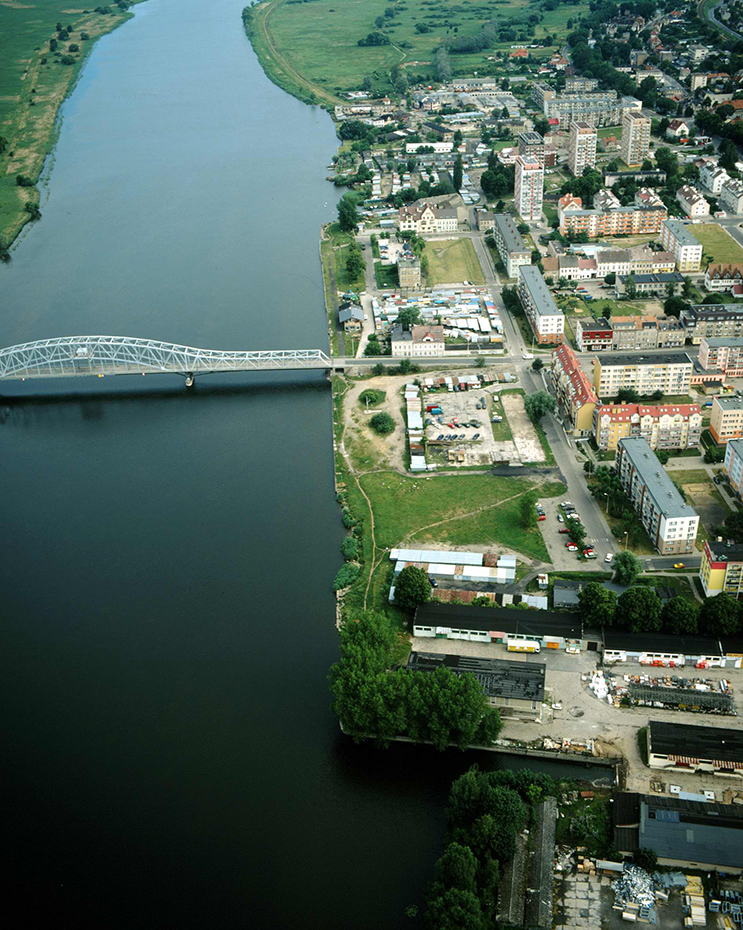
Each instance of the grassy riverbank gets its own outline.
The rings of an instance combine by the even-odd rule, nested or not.
[[[113,30],[133,15],[126,8],[139,0],[98,8],[107,12],[71,12],[66,0],[36,0],[28,4],[15,3],[0,6],[0,32],[3,54],[0,58],[0,136],[4,139],[0,149],[0,243],[5,249],[15,239],[25,224],[33,219],[39,202],[39,193],[35,185],[56,140],[59,108],[73,87],[87,57],[100,36]],[[61,35],[56,28],[58,23],[65,28]]]

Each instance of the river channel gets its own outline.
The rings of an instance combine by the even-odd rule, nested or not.
[[[18,927],[193,928],[371,928],[411,926],[403,908],[421,899],[442,841],[444,801],[451,781],[474,761],[495,766],[500,760],[398,745],[385,753],[342,739],[330,710],[326,674],[338,651],[331,586],[343,534],[333,497],[330,398],[321,375],[204,377],[188,395],[179,379],[162,376],[12,386],[0,408],[0,478],[3,498],[2,619],[3,786],[6,906]],[[75,333],[126,334],[213,348],[327,348],[317,242],[320,223],[334,215],[335,193],[322,177],[336,144],[330,117],[291,98],[266,80],[241,29],[241,0],[147,0],[126,25],[99,42],[63,112],[63,125],[42,198],[43,220],[29,229],[0,273],[0,345]]]

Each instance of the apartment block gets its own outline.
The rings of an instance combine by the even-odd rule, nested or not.
[[[672,252],[656,251],[640,245],[629,250],[630,260],[630,266],[629,273],[636,274],[652,274],[669,273],[675,271],[675,260]]]
[[[715,396],[713,400],[709,430],[716,443],[725,444],[735,440],[743,439],[743,399],[736,397]]]
[[[736,179],[729,179],[723,183],[720,191],[719,200],[720,206],[729,213],[736,214],[743,213],[743,181]]]
[[[400,231],[413,231],[420,235],[428,233],[447,232],[457,232],[458,219],[456,208],[446,201],[438,203],[430,203],[423,200],[415,203],[401,207],[398,212],[399,226]]]
[[[715,196],[720,196],[723,186],[730,178],[726,170],[718,166],[713,160],[703,163],[699,170],[699,179],[702,185]]]
[[[651,122],[650,118],[635,110],[631,109],[624,112],[622,116],[622,135],[620,152],[622,159],[628,167],[641,165],[647,157],[649,151]]]
[[[709,215],[710,211],[708,202],[700,192],[695,188],[688,185],[684,185],[676,192],[676,199],[687,216],[698,217]]]
[[[660,297],[672,296],[677,293],[683,288],[684,282],[683,275],[677,271],[655,274],[639,274],[625,277],[618,274],[615,287],[616,296],[625,296],[627,289],[627,283],[630,277],[634,282],[636,292],[639,296],[648,294]]]
[[[700,343],[699,362],[706,369],[718,369],[724,372],[728,378],[743,377],[743,338],[716,337],[703,337]]]
[[[684,326],[689,340],[696,345],[700,344],[703,337],[743,337],[743,305],[738,304],[720,305],[698,305],[694,304],[681,312],[679,319]]]
[[[706,597],[711,597],[721,593],[727,594],[737,599],[743,595],[743,545],[730,545],[726,542],[705,541],[699,576]]]
[[[619,441],[617,448],[616,470],[622,486],[632,503],[636,513],[656,550],[663,555],[692,553],[699,526],[699,516],[683,499],[646,440],[642,438],[626,438]]]
[[[399,286],[404,289],[418,288],[421,284],[421,264],[419,259],[414,256],[406,256],[398,259],[397,265]]]
[[[588,320],[578,320],[575,325],[576,344],[579,351],[590,351],[601,352],[610,350],[612,346],[613,332],[612,323],[604,318]]]
[[[544,169],[536,159],[526,159],[519,155],[515,160],[514,204],[519,215],[525,222],[539,222],[541,219],[543,199],[544,175]]]
[[[543,167],[545,167],[545,142],[543,137],[536,131],[525,132],[519,133],[517,138],[518,144],[518,154],[526,160],[530,161],[535,160]]]
[[[682,272],[690,272],[699,271],[701,263],[703,247],[684,223],[674,218],[668,218],[663,221],[660,228],[661,243],[665,249],[673,253],[678,271]]]
[[[657,206],[647,206],[627,205],[611,206],[607,209],[582,209],[581,200],[570,195],[564,195],[571,198],[571,202],[563,204],[560,214],[560,231],[563,235],[585,233],[591,239],[607,236],[632,235],[655,235],[659,233],[662,225],[668,214],[665,205]]]
[[[583,94],[579,93],[565,93],[545,98],[542,105],[545,117],[557,120],[560,127],[568,127],[572,121],[581,121],[597,127],[619,125],[627,112],[640,112],[641,102],[631,97],[617,98],[616,91]]]
[[[552,384],[558,406],[566,426],[574,437],[590,436],[592,430],[594,413],[599,400],[589,378],[582,369],[578,358],[570,347],[564,344],[553,351],[551,364]]]
[[[531,265],[519,266],[519,297],[538,344],[562,344],[564,336],[564,314],[556,305],[538,267]]]
[[[695,447],[700,440],[702,429],[702,414],[698,404],[677,405],[610,404],[597,406],[594,411],[593,434],[598,448],[603,451],[614,451],[622,438],[641,438],[647,441],[651,449],[683,450]]]
[[[618,316],[611,319],[612,333],[611,350],[616,351],[636,351],[646,349],[662,349],[683,348],[685,341],[685,331],[681,323],[673,317],[630,317]]]
[[[721,291],[731,291],[735,288],[743,286],[743,264],[738,263],[734,264],[729,264],[711,263],[708,267],[705,273],[704,284],[707,290],[718,292]]]
[[[568,163],[569,169],[574,176],[581,177],[586,167],[595,167],[596,161],[597,132],[595,128],[585,121],[573,121],[570,125],[568,153]]]
[[[692,361],[685,352],[666,352],[647,356],[635,355],[598,356],[594,360],[594,388],[601,398],[615,397],[621,388],[631,388],[643,396],[649,396],[659,391],[664,395],[679,395],[688,394],[690,386],[693,367]]]
[[[743,488],[743,439],[730,440],[727,446],[723,469],[729,480],[730,486],[740,498]]]
[[[495,242],[501,259],[506,269],[509,278],[514,278],[518,276],[518,267],[532,263],[530,250],[526,247],[522,238],[512,217],[506,214],[496,214],[493,218],[493,226],[492,230]]]
[[[565,84],[564,89],[566,93],[585,93],[594,91],[598,86],[598,79],[592,78],[572,76],[568,76],[565,80]]]

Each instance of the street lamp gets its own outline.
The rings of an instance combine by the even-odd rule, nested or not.
[[[605,491],[604,495],[606,500],[606,506],[605,510],[607,517],[608,515],[608,505],[609,493]]]
[[[625,542],[625,551],[627,550],[628,540],[628,531],[626,531],[624,532]]]

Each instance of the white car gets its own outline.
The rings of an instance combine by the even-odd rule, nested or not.
[[[611,563],[613,560],[613,553],[608,553],[605,558],[604,561],[607,563]]]
[[[534,358],[534,354],[526,352],[522,354],[522,358],[526,360],[529,360]]]

